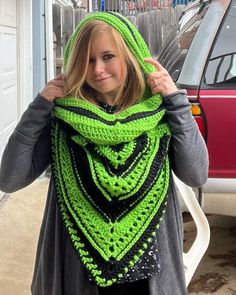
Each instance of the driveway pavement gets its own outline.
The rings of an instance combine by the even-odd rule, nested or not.
[[[188,289],[190,295],[204,295],[208,294],[227,295],[236,295],[236,218],[217,215],[211,215],[207,217],[211,228],[211,238],[209,247],[197,269],[192,279]],[[194,222],[190,221],[184,223],[185,235],[184,244],[186,250],[189,246],[196,233]]]
[[[0,295],[30,295],[30,287],[34,263],[36,249],[39,232],[47,192],[48,178],[38,180],[28,187],[10,195],[0,201]],[[208,217],[211,228],[211,240],[209,248],[198,268],[189,287],[189,294],[194,295],[204,295],[208,294],[217,295],[236,295],[236,218],[212,215]],[[185,240],[184,244],[186,249],[188,248],[195,235],[195,228],[194,224],[189,216],[185,214],[184,218]]]
[[[0,217],[0,295],[30,295],[30,288],[38,237],[47,191],[48,179],[44,179],[42,180],[38,180],[28,187],[10,195],[6,200],[1,202]]]

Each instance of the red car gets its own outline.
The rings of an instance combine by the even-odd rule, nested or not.
[[[194,14],[191,18],[184,26],[180,26],[176,34],[172,34],[165,44],[159,56],[160,63],[167,69],[178,86],[187,90],[189,99],[192,105],[192,112],[206,141],[209,153],[210,164],[209,171],[209,178],[205,186],[198,189],[199,200],[205,212],[231,215],[236,216],[236,43],[235,39],[236,33],[236,0],[214,0],[210,1],[198,1],[198,10],[194,5]],[[189,12],[192,13],[190,6]],[[186,16],[187,10],[184,15]]]

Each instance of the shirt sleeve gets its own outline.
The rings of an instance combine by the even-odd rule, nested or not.
[[[50,130],[51,112],[54,106],[54,103],[48,101],[39,94],[32,103],[31,103],[23,114],[18,124],[10,137],[2,157],[0,172],[0,190],[9,193],[16,191],[30,184],[46,169],[49,164],[50,154]]]
[[[206,144],[200,132],[197,124],[191,112],[191,105],[187,98],[185,90],[180,90],[171,95],[163,98],[166,108],[166,114],[170,127],[172,135],[170,147],[170,153],[171,167],[178,178],[191,187],[200,187],[207,181],[208,175],[208,168],[209,162]]]

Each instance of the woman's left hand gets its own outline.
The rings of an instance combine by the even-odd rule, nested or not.
[[[147,83],[150,87],[152,91],[152,94],[160,93],[164,96],[167,96],[177,91],[178,90],[174,82],[170,76],[168,72],[159,62],[152,58],[145,58],[144,61],[154,66],[157,70],[149,75],[147,79]]]

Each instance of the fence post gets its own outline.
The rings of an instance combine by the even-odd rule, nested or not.
[[[162,40],[164,45],[165,41],[169,35],[176,25],[174,15],[175,17],[174,10],[172,7],[167,7],[169,8],[163,8],[161,9],[162,29]]]
[[[154,10],[149,12],[149,32],[150,30],[149,37],[149,48],[151,52],[151,53],[154,57],[157,56],[161,49],[163,44],[162,43],[162,29],[161,14],[161,10],[157,9],[159,10]]]
[[[82,8],[78,8],[74,10],[74,30],[76,27],[80,22],[87,14],[87,11],[84,9]]]
[[[137,19],[137,26],[138,30],[149,47],[149,35],[150,31],[149,33],[148,18],[148,14],[147,12],[143,12],[145,13],[138,14]]]
[[[62,46],[64,50],[65,46],[74,30],[74,23],[73,12],[73,8],[70,6],[64,6],[62,9]]]
[[[62,53],[61,42],[61,31],[62,33],[61,26],[61,8],[59,4],[53,4],[53,31],[55,35],[56,43],[56,56],[57,58],[61,58]]]

